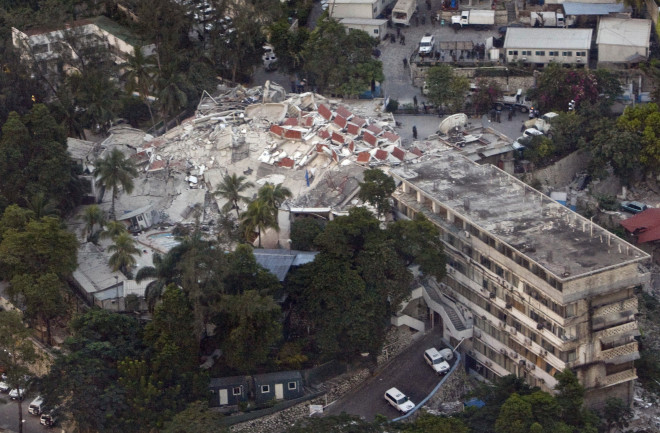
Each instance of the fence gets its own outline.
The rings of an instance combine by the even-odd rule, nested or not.
[[[324,394],[326,391],[318,391],[304,396],[297,399],[284,401],[268,408],[248,412],[233,416],[226,417],[221,419],[220,424],[225,426],[229,426],[259,418],[284,410],[301,403],[311,400]]]

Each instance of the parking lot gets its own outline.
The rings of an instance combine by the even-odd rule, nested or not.
[[[366,381],[357,389],[340,400],[330,405],[326,410],[325,414],[336,415],[343,412],[360,416],[369,421],[373,420],[377,414],[385,415],[389,420],[401,416],[384,398],[385,391],[392,387],[396,387],[405,394],[416,404],[425,398],[438,383],[441,378],[425,362],[423,358],[424,351],[431,347],[441,348],[441,327],[436,327],[411,345],[405,351],[395,358],[381,371]]]
[[[4,394],[0,394],[0,428],[16,432],[18,432],[18,402],[9,399],[8,395],[3,393]],[[24,421],[23,426],[23,433],[42,433],[51,431],[40,424],[39,416],[31,415],[28,411],[28,407],[30,403],[36,396],[29,392],[22,403],[23,417]]]

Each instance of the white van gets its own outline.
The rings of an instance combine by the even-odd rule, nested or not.
[[[42,411],[43,407],[44,401],[43,397],[39,396],[37,396],[30,404],[28,408],[28,412],[33,415],[40,415]]]
[[[448,362],[447,362],[436,348],[431,348],[426,350],[424,354],[424,358],[427,364],[438,374],[445,374],[449,371],[450,367]]]
[[[396,388],[391,388],[385,392],[384,397],[393,407],[403,414],[407,413],[415,407],[415,404],[408,399],[408,397]]]

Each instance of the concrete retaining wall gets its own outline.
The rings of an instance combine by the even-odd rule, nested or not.
[[[543,186],[549,186],[553,187],[559,185],[563,186],[571,182],[575,174],[586,169],[591,159],[590,153],[585,151],[577,151],[572,153],[548,167],[531,172],[526,175],[530,178],[535,178],[539,180]]]

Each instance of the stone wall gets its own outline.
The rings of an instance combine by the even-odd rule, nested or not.
[[[585,171],[591,159],[590,153],[583,151],[577,151],[570,154],[564,158],[545,168],[534,171],[526,174],[523,178],[532,179],[538,179],[544,187],[551,187],[564,186],[570,183],[577,172]]]
[[[531,75],[527,76],[493,77],[482,77],[487,79],[491,79],[498,83],[505,92],[513,92],[520,88],[524,90],[531,88],[535,85],[535,77]],[[410,68],[411,78],[414,85],[421,88],[426,78],[429,66],[420,66],[413,63]],[[475,77],[476,72],[479,68],[471,68],[454,68],[454,73],[459,76],[464,76],[476,83],[479,77]]]

